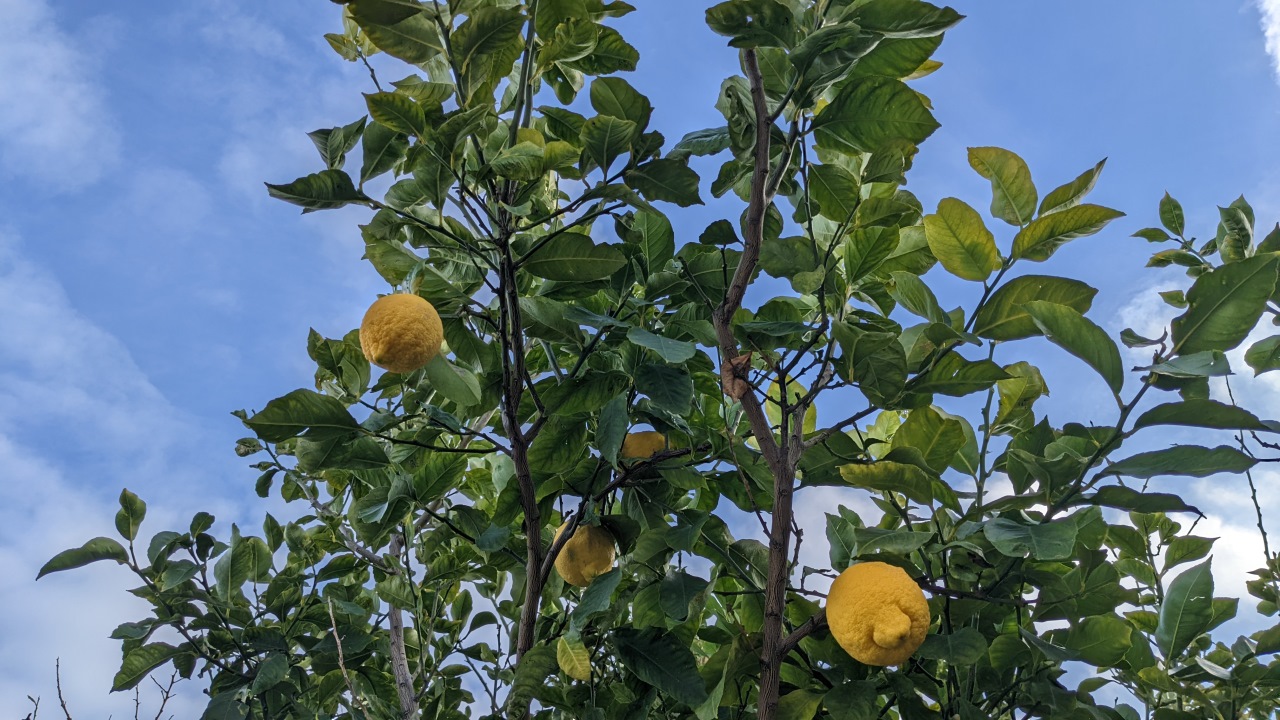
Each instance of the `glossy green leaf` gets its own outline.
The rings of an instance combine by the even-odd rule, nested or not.
[[[80,567],[103,560],[113,560],[122,565],[128,561],[128,555],[121,543],[109,538],[99,537],[86,542],[83,546],[58,553],[43,566],[38,573],[36,579],[40,578],[51,573]]]
[[[266,184],[270,196],[302,207],[304,213],[327,209],[339,208],[359,200],[361,196],[350,177],[342,170],[328,169],[298,179],[291,183],[279,185]]]
[[[633,137],[636,133],[636,126],[634,122],[609,116],[597,116],[586,121],[581,131],[580,139],[586,155],[607,174],[616,159],[630,150]]]
[[[1272,430],[1252,413],[1242,408],[1207,399],[1190,399],[1180,402],[1168,403],[1157,406],[1143,413],[1134,424],[1134,429],[1157,425],[1175,425],[1232,430],[1246,430],[1267,432]]]
[[[1253,467],[1258,461],[1234,448],[1227,446],[1207,447],[1192,445],[1176,445],[1165,449],[1141,453],[1125,458],[1107,467],[1103,474],[1128,476],[1143,479],[1166,475],[1205,477],[1220,473],[1241,473]]]
[[[1181,204],[1168,193],[1166,192],[1160,202],[1159,211],[1161,222],[1175,236],[1182,237],[1185,231],[1185,215]]]
[[[997,518],[987,522],[982,528],[986,537],[1000,552],[1013,557],[1029,556],[1037,560],[1064,560],[1071,557],[1078,532],[1077,523],[1069,518],[1031,525],[1025,525],[1006,518]]]
[[[927,239],[931,252],[949,272],[963,279],[981,282],[985,282],[993,271],[1000,269],[1002,262],[993,235],[986,227],[978,213],[964,202],[954,198],[946,198],[939,202],[938,213],[926,216],[923,220]]]
[[[626,182],[648,200],[670,202],[681,207],[703,204],[699,191],[699,177],[684,161],[668,158],[649,161],[628,171],[625,176]]]
[[[884,77],[867,77],[854,80],[841,88],[828,106],[819,113],[814,124],[820,146],[862,152],[873,152],[901,141],[917,144],[924,142],[940,125],[916,93],[900,81]]]
[[[845,222],[852,218],[861,199],[859,179],[852,173],[839,165],[823,164],[811,166],[808,171],[808,186],[811,198],[817,202],[822,215],[836,222]]]
[[[299,389],[267,403],[264,409],[243,421],[263,440],[269,442],[279,442],[306,432],[308,438],[316,439],[327,435],[346,434],[358,428],[358,423],[342,403],[335,398],[304,389]]]
[[[532,275],[550,280],[567,281],[588,281],[607,278],[626,265],[626,257],[617,246],[595,244],[589,236],[571,231],[560,233],[521,259],[521,267]]]
[[[1166,660],[1173,661],[1180,657],[1193,640],[1207,630],[1213,615],[1212,598],[1214,585],[1211,569],[1212,558],[1184,571],[1168,585],[1159,612],[1159,622],[1155,634],[1156,643]]]
[[[626,335],[631,342],[654,351],[664,360],[670,363],[677,364],[686,362],[696,354],[696,346],[690,342],[672,340],[639,327],[632,327]]]
[[[1089,311],[1097,290],[1080,281],[1050,276],[1027,275],[1015,278],[1000,286],[980,308],[974,316],[973,332],[983,338],[1002,341],[1015,340],[1040,334],[1040,329],[1023,305],[1032,301],[1044,301],[1068,307],[1081,314]]]
[[[970,166],[991,183],[993,195],[990,214],[1014,226],[1023,227],[1030,223],[1035,212],[1038,195],[1028,167],[1023,159],[1013,152],[998,147],[972,147],[967,150]]]
[[[729,46],[739,48],[768,47],[791,47],[796,40],[797,24],[791,9],[777,0],[728,0],[708,8],[705,14],[707,25],[716,33],[731,38]]]
[[[694,656],[678,638],[657,628],[641,630],[626,627],[613,630],[613,639],[621,664],[642,681],[655,687],[661,692],[686,705],[697,706],[706,698],[706,690],[703,682],[697,671]]]
[[[1117,347],[1104,330],[1073,309],[1065,306],[1043,301],[1033,301],[1022,304],[1024,308],[1049,340],[1084,361],[1100,374],[1117,396],[1123,388],[1124,370]]]
[[[1254,371],[1254,376],[1276,369],[1280,369],[1280,335],[1275,335],[1259,341],[1250,346],[1245,354],[1245,361]]]
[[[1014,239],[1012,258],[1039,261],[1047,260],[1060,246],[1070,240],[1095,234],[1101,230],[1113,220],[1125,215],[1121,212],[1090,204],[1081,204],[1056,212],[1038,217],[1020,230]]]
[[[140,526],[146,514],[146,504],[138,496],[127,489],[123,489],[119,497],[120,509],[117,513],[115,520],[115,524],[118,531],[125,540],[131,541],[135,539]]]
[[[590,92],[591,104],[598,114],[610,116],[635,123],[639,131],[643,131],[648,124],[652,109],[650,101],[623,78],[608,78],[598,78],[592,82]]]
[[[976,663],[986,656],[988,645],[986,640],[981,633],[970,627],[962,627],[950,633],[930,633],[915,654],[919,658],[940,660],[953,665],[968,666]]]
[[[1095,187],[1097,180],[1107,161],[1105,158],[1096,165],[1082,174],[1072,181],[1055,189],[1045,196],[1041,203],[1038,211],[1040,215],[1045,215],[1077,206]]]
[[[854,17],[859,26],[867,30],[892,38],[912,38],[936,36],[956,25],[964,17],[950,7],[941,8],[919,0],[872,0],[858,7]]]
[[[1186,354],[1204,351],[1226,351],[1237,347],[1256,325],[1269,299],[1275,291],[1279,264],[1276,256],[1258,256],[1217,268],[1198,277],[1186,296],[1189,306],[1184,314],[1173,320],[1172,326],[1173,354]]]
[[[148,676],[150,672],[182,652],[179,648],[166,643],[158,642],[136,647],[126,653],[121,668],[114,677],[111,690],[117,692],[132,689]]]

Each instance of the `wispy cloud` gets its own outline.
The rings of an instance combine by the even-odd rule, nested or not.
[[[103,92],[92,71],[98,61],[84,52],[81,44],[60,28],[47,0],[0,0],[0,54],[0,145],[0,176],[40,182],[58,190],[74,190],[94,183],[118,160],[119,138]]]
[[[1271,56],[1276,70],[1277,76],[1280,77],[1280,0],[1256,0],[1258,8],[1261,14],[1261,25],[1266,41],[1266,49]]]
[[[0,717],[22,717],[29,711],[24,698],[28,693],[53,700],[54,658],[62,657],[64,690],[74,712],[100,717],[128,714],[133,698],[108,694],[110,680],[120,662],[118,642],[107,638],[117,623],[146,616],[145,604],[128,594],[129,574],[110,563],[33,582],[38,569],[51,556],[97,535],[116,535],[112,522],[116,494],[125,485],[152,501],[144,537],[163,527],[182,527],[194,501],[203,500],[225,519],[232,506],[190,489],[207,486],[219,468],[212,455],[220,448],[202,448],[199,424],[166,400],[118,339],[77,312],[58,280],[26,256],[18,239],[0,229],[0,331],[0,500],[0,599]],[[173,711],[178,717],[194,717],[199,713],[197,683],[191,683]]]

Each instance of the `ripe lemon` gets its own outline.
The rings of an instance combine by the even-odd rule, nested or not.
[[[569,540],[565,542],[555,560],[555,567],[559,575],[569,584],[580,587],[586,587],[598,576],[607,572],[612,568],[615,557],[614,539],[608,531],[600,527],[592,526],[578,526]],[[562,524],[555,534],[559,538],[566,526]]]
[[[661,433],[654,431],[644,431],[626,434],[619,454],[622,459],[647,459],[662,451],[666,448],[666,439]]]
[[[361,323],[360,338],[363,355],[372,363],[390,372],[407,373],[420,369],[437,356],[442,345],[443,329],[440,317],[434,307],[426,300],[416,295],[400,293],[381,297],[370,306]]]
[[[927,600],[918,585],[899,567],[880,562],[865,562],[848,567],[832,584],[826,602],[827,620],[832,634],[839,645],[855,659],[867,665],[883,666],[898,665],[906,661],[925,639],[930,625],[930,614]]]

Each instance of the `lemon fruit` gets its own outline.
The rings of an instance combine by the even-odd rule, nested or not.
[[[590,526],[578,526],[570,538],[565,542],[555,560],[555,567],[559,575],[569,584],[580,587],[586,587],[598,576],[607,572],[612,568],[615,558],[614,539],[608,531],[600,527]],[[567,525],[562,525],[557,529],[556,538],[558,539]]]
[[[850,566],[832,584],[826,602],[827,621],[833,636],[839,645],[855,659],[867,665],[882,666],[898,665],[906,661],[924,641],[930,625],[930,614],[927,600],[919,587],[902,568],[880,562],[866,562]]]
[[[644,431],[627,434],[624,438],[619,455],[622,459],[647,459],[662,451],[666,448],[666,439],[661,433],[654,431]]]
[[[400,293],[381,297],[370,306],[362,321],[359,334],[363,355],[372,363],[391,372],[408,373],[422,368],[439,354],[443,339],[443,328],[439,315],[431,303],[417,295]]]

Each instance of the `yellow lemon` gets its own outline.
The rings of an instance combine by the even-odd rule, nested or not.
[[[647,459],[662,451],[666,448],[666,439],[661,433],[654,431],[644,431],[626,434],[620,452],[620,457],[624,459]]]
[[[579,526],[571,537],[565,542],[555,560],[555,567],[558,573],[567,583],[580,587],[586,587],[598,576],[607,572],[612,568],[615,557],[614,540],[610,533],[601,527],[591,526]],[[566,527],[562,524],[555,534],[557,539]]]
[[[406,294],[391,294],[378,299],[370,307],[363,318],[360,329],[360,340],[364,356],[372,363],[391,372],[408,373],[419,369],[435,358],[440,351],[443,339],[443,330],[441,320],[435,308],[426,300],[416,295]]]
[[[927,600],[918,585],[899,567],[880,562],[865,562],[848,567],[832,584],[826,602],[827,620],[832,634],[839,645],[855,659],[867,665],[883,666],[898,665],[906,661],[924,641],[930,625],[930,614]]]

